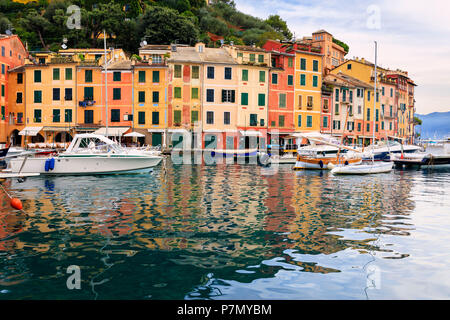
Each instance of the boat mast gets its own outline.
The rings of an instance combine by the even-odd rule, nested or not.
[[[373,144],[372,153],[372,161],[374,161],[374,155],[375,137],[375,126],[376,126],[375,122],[376,112],[377,92],[377,43],[375,40],[375,59],[374,78],[374,101],[373,120],[373,137],[372,146]]]
[[[104,53],[105,57],[104,62],[105,80],[105,104],[106,116],[105,121],[106,123],[105,136],[108,137],[108,106],[107,102],[108,98],[107,85],[107,60],[106,41],[106,34],[105,29],[103,30],[104,36]]]

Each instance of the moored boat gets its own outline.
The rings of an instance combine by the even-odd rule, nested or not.
[[[337,175],[362,175],[366,174],[385,173],[392,171],[393,166],[393,162],[377,162],[375,163],[370,163],[355,165],[341,165],[332,167],[331,173]]]

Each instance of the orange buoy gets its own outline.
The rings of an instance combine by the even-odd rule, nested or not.
[[[22,204],[21,200],[17,198],[11,198],[11,199],[10,203],[13,208],[18,210],[22,210],[23,207]]]

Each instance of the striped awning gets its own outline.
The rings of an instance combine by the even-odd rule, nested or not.
[[[35,136],[44,128],[42,127],[26,127],[18,133],[20,134],[18,135],[27,136]]]
[[[106,127],[101,127],[94,132],[94,134],[102,135],[115,136],[123,136],[125,132],[126,132],[131,128],[127,127],[108,127],[108,128],[106,131]]]

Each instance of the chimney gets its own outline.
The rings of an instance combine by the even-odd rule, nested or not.
[[[176,52],[177,51],[177,47],[176,44],[171,44],[171,50],[172,52]]]

